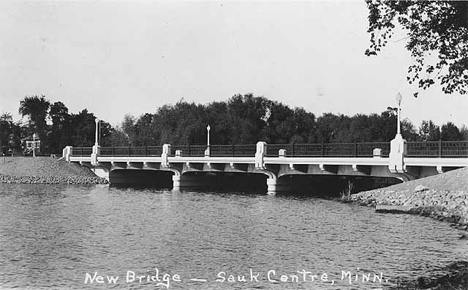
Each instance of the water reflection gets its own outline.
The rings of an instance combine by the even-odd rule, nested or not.
[[[116,289],[128,289],[155,288],[155,281],[126,282],[127,274],[155,277],[155,267],[162,273],[179,274],[183,281],[171,283],[170,289],[283,289],[287,286],[292,289],[308,289],[315,287],[322,289],[367,289],[374,284],[359,283],[350,286],[348,280],[351,275],[361,277],[371,273],[381,275],[390,280],[376,286],[393,285],[396,277],[412,277],[435,265],[444,264],[460,259],[468,259],[468,242],[458,239],[460,232],[431,219],[416,216],[375,214],[373,209],[314,198],[273,197],[257,194],[206,192],[171,192],[166,190],[119,188],[100,186],[82,186],[0,185],[0,288],[67,289],[103,289],[95,284],[84,284],[86,275],[111,275],[119,278]],[[245,276],[248,281],[227,282],[230,274],[236,276]],[[337,284],[319,280],[324,273]],[[282,283],[279,278],[284,274],[288,281]],[[317,276],[313,282],[309,281],[312,274]],[[190,281],[191,277],[207,281]],[[343,271],[350,274],[342,279]],[[258,281],[250,276],[258,274]],[[296,275],[300,281],[292,281]]]

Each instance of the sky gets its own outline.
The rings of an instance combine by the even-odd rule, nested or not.
[[[406,83],[407,70],[412,61],[410,54],[405,48],[405,35],[400,31],[378,56],[368,57],[363,54],[369,44],[367,9],[365,1],[188,1],[16,1],[0,1],[0,112],[9,112],[18,121],[21,117],[18,113],[19,103],[25,96],[44,95],[52,102],[61,101],[68,107],[70,114],[85,109],[115,126],[121,122],[125,114],[139,116],[145,113],[154,113],[164,104],[174,104],[181,100],[203,104],[218,101],[226,101],[235,94],[251,93],[281,102],[291,107],[302,107],[318,116],[326,112],[341,113],[346,115],[380,113],[390,106],[396,107],[395,97],[399,91],[402,96],[402,118],[407,118],[418,128],[422,120],[433,120],[438,126],[450,121],[457,125],[468,124],[468,96],[445,95],[439,86],[420,92],[418,99],[412,96],[416,88]]]

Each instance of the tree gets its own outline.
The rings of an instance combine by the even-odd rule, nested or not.
[[[313,113],[305,111],[303,108],[295,108],[294,111],[293,123],[294,125],[294,131],[293,129],[294,134],[291,138],[290,143],[300,143],[315,142],[316,137],[315,135],[316,125],[315,116]]]
[[[50,107],[49,116],[52,121],[50,136],[50,148],[51,152],[60,152],[65,146],[70,145],[71,141],[72,130],[71,125],[71,117],[68,112],[68,109],[61,101],[53,103]]]
[[[462,139],[462,141],[468,141],[468,127],[466,125],[462,125],[461,130],[460,128],[460,132]]]
[[[227,116],[228,116],[228,108],[226,102],[212,102],[205,108],[206,123],[211,125],[211,132],[210,136],[212,144],[225,144],[225,145],[233,143],[233,137],[230,133],[231,128],[232,124]]]
[[[419,137],[415,127],[411,122],[409,119],[403,119],[401,122],[401,133],[404,139],[411,142],[413,141],[417,141]]]
[[[109,136],[106,137],[101,139],[102,146],[128,146],[128,138],[126,134],[121,127],[117,126],[116,128],[112,128],[111,127]]]
[[[27,96],[22,100],[20,102],[19,112],[23,117],[27,115],[29,118],[29,134],[38,133],[40,138],[45,137],[47,128],[46,119],[50,105],[50,101],[46,100],[44,94],[40,97],[36,96]]]
[[[441,126],[441,139],[444,141],[459,141],[463,139],[463,137],[459,130],[457,126],[451,122],[449,122]]]
[[[440,139],[440,128],[431,121],[430,120],[428,121],[422,121],[422,123],[420,127],[419,128],[419,136],[422,141],[436,141]]]
[[[133,115],[127,114],[126,114],[122,123],[121,127],[122,133],[126,136],[125,140],[128,141],[124,144],[127,145],[135,145],[137,136],[136,135],[134,126],[135,126],[136,119]]]
[[[277,102],[271,102],[268,106],[268,116],[269,117],[265,118],[266,124],[263,128],[262,133],[263,138],[259,138],[269,143],[278,143],[280,144],[289,143],[291,139],[295,134],[294,113],[292,109],[285,105],[281,103]]]
[[[146,113],[141,116],[140,117],[137,121],[134,126],[135,140],[135,144],[138,146],[142,146],[146,145],[149,146],[154,145],[158,145],[157,141],[155,140],[155,136],[153,135],[151,131],[151,127],[153,120],[153,114]]]
[[[102,146],[112,146],[115,140],[112,138],[112,134],[116,132],[109,123],[103,120],[99,120],[99,145]]]
[[[351,118],[351,124],[350,122],[348,141],[355,142],[368,142],[373,141],[372,131],[372,127],[370,121],[369,116],[361,114],[357,114]]]
[[[9,149],[9,137],[12,131],[11,126],[13,122],[11,114],[7,113],[3,113],[0,117],[0,147],[1,153],[6,154],[8,149]]]
[[[70,145],[77,146],[92,146],[95,142],[95,127],[96,129],[95,120],[96,118],[93,113],[89,113],[87,109],[85,109],[76,114],[71,114],[71,122],[73,130],[72,139],[72,144]]]
[[[21,146],[21,128],[19,124],[13,122],[12,114],[8,113],[3,113],[0,116],[0,154],[9,154],[10,150],[20,150]]]
[[[448,94],[455,92],[466,94],[468,86],[468,1],[394,1],[366,0],[369,11],[369,18],[370,47],[364,53],[369,56],[375,55],[385,46],[392,36],[397,23],[408,32],[406,47],[416,62],[409,66],[407,80],[411,84],[417,81],[420,88],[425,89],[434,84],[435,80],[439,80],[443,91]],[[418,91],[413,95],[417,97]],[[432,55],[433,51],[437,55]]]
[[[266,125],[271,113],[269,109],[271,101],[263,97],[255,97],[250,93],[243,95],[235,95],[228,100],[228,118],[231,123],[231,130],[230,134],[232,137],[232,142],[240,144],[249,144],[256,143],[262,135],[261,133]]]
[[[331,113],[326,113],[321,116],[317,118],[316,130],[317,140],[318,142],[329,143],[352,142],[348,139],[349,135],[349,129],[351,121],[350,117],[343,115],[344,114],[335,115]]]

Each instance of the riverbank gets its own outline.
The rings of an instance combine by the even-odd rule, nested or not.
[[[383,188],[363,192],[351,195],[348,199],[352,202],[367,206],[375,206],[377,212],[400,213],[415,214],[429,217],[448,223],[461,230],[468,230],[468,168],[463,168],[432,176]],[[431,289],[435,290],[450,289],[468,289],[468,262],[464,261],[456,261],[451,264],[439,269],[435,269],[423,276],[417,278],[413,281],[402,281],[402,284],[396,289]],[[467,239],[468,237],[465,233],[459,239]]]
[[[350,196],[350,200],[363,205],[372,206],[376,206],[377,210],[385,211],[387,208],[392,212],[400,212],[427,216],[442,221],[449,222],[459,229],[468,230],[468,168],[463,168],[437,175],[369,191],[354,194]]]
[[[109,183],[105,179],[98,177],[89,169],[76,164],[70,163],[50,157],[8,157],[0,159],[0,183],[31,184],[104,184]]]

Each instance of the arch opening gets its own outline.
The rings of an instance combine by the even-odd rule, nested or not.
[[[120,170],[112,170],[109,174],[109,180],[112,185],[123,186],[147,186],[163,188],[172,188],[172,177],[174,173],[169,171],[149,170],[129,170],[124,169]]]

